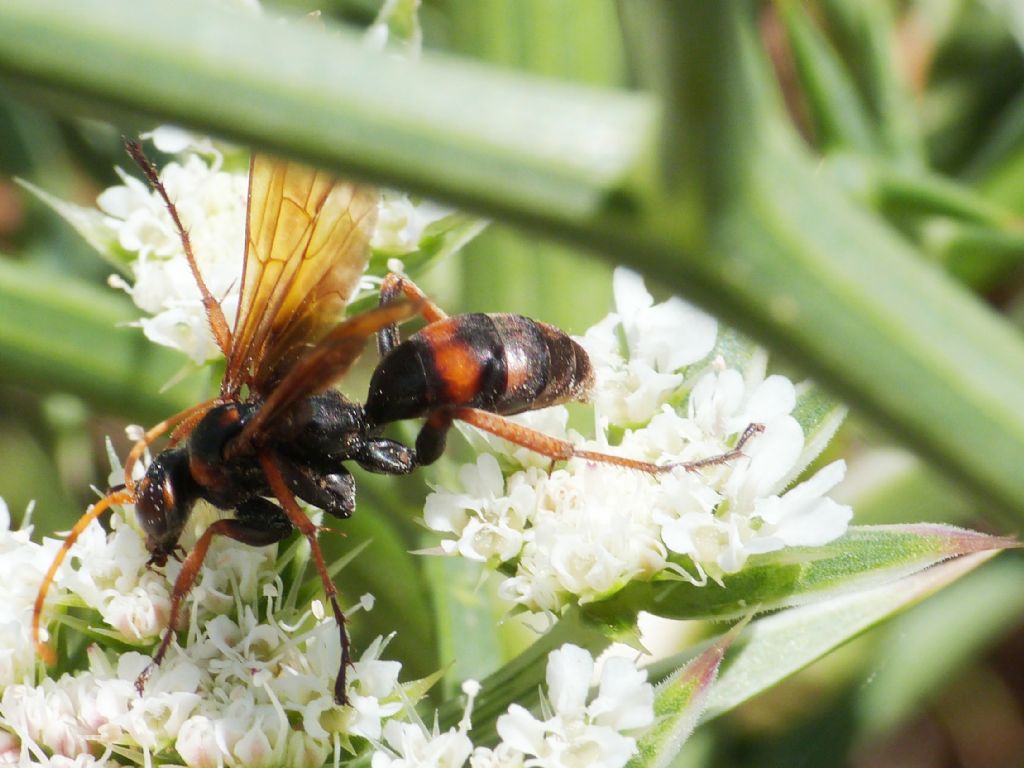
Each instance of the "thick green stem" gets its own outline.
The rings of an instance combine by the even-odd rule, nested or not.
[[[19,386],[39,390],[70,391],[86,398],[101,409],[150,425],[208,396],[208,377],[200,374],[164,392],[164,387],[188,363],[185,357],[147,341],[139,328],[124,327],[139,317],[140,311],[112,290],[74,282],[52,271],[18,265],[0,259],[0,369],[0,375]]]
[[[95,112],[117,107],[153,118],[183,122],[501,216],[645,270],[776,348],[867,412],[998,507],[1024,514],[1024,475],[1017,466],[1024,446],[1024,345],[1008,326],[931,266],[881,221],[846,198],[795,145],[758,55],[746,2],[690,0],[644,6],[666,22],[656,46],[646,37],[630,41],[660,57],[663,120],[659,163],[651,162],[659,109],[649,95],[586,88],[511,73],[436,55],[410,65],[367,50],[354,38],[340,32],[229,14],[205,2],[7,0],[0,7],[0,75],[42,92],[72,96]]]

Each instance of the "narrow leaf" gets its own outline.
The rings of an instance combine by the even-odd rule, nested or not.
[[[680,619],[741,617],[753,609],[759,612],[817,601],[843,593],[889,583],[946,559],[971,553],[1020,546],[1015,540],[982,534],[951,526],[923,524],[853,527],[842,538],[822,547],[797,547],[750,558],[741,572],[723,577],[721,586],[713,583],[699,587],[686,582],[634,582],[611,598],[583,607],[588,616],[617,625],[642,610],[666,617]]]
[[[820,6],[831,23],[830,28],[845,45],[844,51],[852,62],[858,75],[869,105],[877,118],[877,130],[890,157],[899,164],[909,167],[921,165],[925,154],[911,86],[897,57],[896,41],[892,31],[896,26],[891,4],[856,0],[827,0]]]
[[[639,753],[629,763],[627,768],[663,768],[670,764],[692,732],[705,708],[711,688],[726,652],[747,624],[746,620],[737,624],[707,649],[676,672],[657,685],[655,701],[655,723],[638,742]]]
[[[978,660],[986,656],[990,648],[1019,626],[1024,606],[1024,560],[1018,557],[1005,557],[992,562],[945,589],[922,605],[890,622],[879,632],[872,658],[879,661],[871,665],[871,683],[857,690],[855,710],[860,732],[865,735],[881,734],[919,711],[954,679],[969,672]],[[955,631],[951,631],[951,621],[955,621]]]
[[[1000,231],[1011,233],[1020,231],[1019,217],[1011,209],[984,196],[975,189],[945,176],[916,168],[909,169],[891,165],[863,155],[845,153],[830,157],[825,167],[831,171],[835,179],[852,193],[885,212],[898,216],[930,214],[947,216],[964,222],[986,225]]]
[[[810,20],[807,7],[802,3],[781,3],[781,16],[785,24],[796,67],[816,136],[824,150],[845,149],[874,154],[879,150],[877,138],[873,133],[868,114],[853,82],[836,52]]]
[[[968,573],[995,554],[991,552],[979,552],[929,569],[899,582],[844,596],[817,605],[798,608],[756,622],[744,634],[745,643],[740,647],[710,693],[704,720],[708,720],[741,704],[888,617],[916,603]]]
[[[123,253],[119,246],[114,229],[104,224],[105,216],[96,208],[76,205],[51,194],[23,179],[19,179],[18,183],[57,213],[80,234],[85,241],[92,247],[113,267],[122,272],[126,271],[125,259],[119,258]]]
[[[182,356],[148,342],[137,328],[124,327],[137,318],[141,312],[115,291],[76,281],[66,274],[0,259],[0,361],[0,377],[18,386],[73,392],[98,407],[144,423],[154,423],[207,397],[210,373],[204,370],[164,392],[165,385],[177,375],[185,361]]]

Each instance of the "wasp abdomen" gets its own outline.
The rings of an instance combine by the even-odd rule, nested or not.
[[[505,415],[587,397],[594,377],[585,351],[558,329],[519,315],[474,313],[451,317],[432,323],[393,349],[379,364],[372,377],[366,411],[368,418],[377,424],[422,416],[445,406],[474,407]]]
[[[506,378],[503,391],[496,407],[489,410],[506,415],[576,400],[586,400],[593,385],[593,372],[587,353],[566,334],[554,326],[517,315],[499,314],[490,316],[503,343]]]

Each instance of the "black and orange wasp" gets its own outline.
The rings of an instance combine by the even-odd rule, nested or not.
[[[219,394],[152,427],[131,450],[124,464],[124,484],[93,505],[71,529],[39,588],[33,615],[33,638],[39,653],[49,661],[54,654],[41,639],[41,618],[46,595],[62,561],[82,531],[111,505],[134,504],[154,567],[180,552],[179,538],[197,500],[235,514],[211,523],[185,558],[173,588],[169,620],[152,662],[135,683],[141,694],[148,674],[164,657],[175,634],[183,601],[193,586],[213,537],[221,535],[255,547],[282,541],[296,528],[309,542],[312,558],[339,629],[342,658],[333,693],[338,704],[346,702],[345,681],[350,651],[344,616],[317,539],[317,528],[295,500],[300,499],[334,517],[348,518],[355,509],[355,481],[344,465],[351,460],[370,472],[401,476],[436,460],[444,450],[446,434],[458,419],[556,460],[578,457],[650,473],[697,469],[731,460],[758,428],[752,425],[730,452],[695,462],[660,465],[589,451],[507,420],[505,416],[588,397],[594,378],[585,350],[558,328],[514,314],[446,315],[407,278],[391,273],[382,283],[379,307],[340,319],[367,265],[380,196],[373,188],[343,180],[301,164],[256,153],[250,163],[245,246],[239,310],[232,328],[202,278],[187,232],[156,171],[137,142],[127,142],[127,150],[163,200],[178,231],[214,337],[227,361]],[[345,375],[375,334],[380,355],[364,405],[351,401],[332,386]],[[381,435],[388,423],[425,417],[413,449]],[[169,431],[169,440],[137,483],[132,472],[150,444]],[[398,324],[420,314],[428,324],[405,341],[399,339]]]

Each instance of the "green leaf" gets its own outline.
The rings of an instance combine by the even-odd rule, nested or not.
[[[470,679],[482,679],[499,667],[504,660],[500,621],[507,607],[497,601],[485,581],[486,572],[477,563],[460,558],[428,557],[424,566],[425,576],[431,585],[439,659],[448,669],[444,679],[444,694],[446,698],[457,694],[463,681]]]
[[[581,214],[595,207],[608,184],[629,168],[642,148],[637,139],[649,134],[651,113],[649,100],[634,94],[576,87],[451,60],[435,54],[413,63],[368,48],[358,36],[336,27],[281,23],[222,5],[188,0],[172,3],[155,0],[100,0],[87,8],[54,0],[14,1],[0,11],[0,69],[21,86],[66,106],[87,104],[118,117],[127,106],[151,120],[179,122],[309,159],[320,160],[339,151],[350,159],[326,164],[425,194],[451,185],[437,180],[457,181],[459,199],[490,198],[493,206],[514,198],[537,216],[569,206]],[[196,19],[202,19],[203,35],[195,34]],[[419,119],[433,113],[432,127]]]
[[[177,375],[185,364],[185,357],[146,341],[140,329],[127,327],[141,312],[115,291],[75,281],[66,274],[0,259],[0,360],[0,376],[21,387],[72,392],[81,396],[97,407],[151,425],[208,397],[210,373],[203,370],[165,391],[163,387]]]
[[[879,145],[863,103],[841,60],[823,35],[811,21],[807,7],[802,2],[777,2],[787,33],[804,97],[816,138],[824,151],[829,152],[839,149],[854,150],[870,154],[879,153]]]
[[[943,215],[963,222],[983,225],[1008,234],[1019,234],[1021,229],[1019,218],[1014,211],[991,200],[972,187],[941,175],[920,169],[908,169],[890,165],[868,156],[854,153],[839,153],[829,157],[824,167],[830,171],[838,182],[865,202],[895,217],[904,217],[908,215]]]
[[[925,598],[969,572],[993,556],[995,552],[981,552],[939,565],[892,584],[838,597],[823,603],[792,609],[756,622],[747,629],[710,694],[704,719],[708,720],[736,707],[871,627]]]
[[[125,273],[126,267],[124,259],[119,257],[122,253],[114,230],[104,224],[105,216],[96,208],[76,205],[53,195],[24,180],[18,180],[18,183],[55,211],[78,232],[87,243],[92,247],[113,267]]]
[[[982,534],[951,526],[922,524],[863,527],[852,527],[842,538],[821,547],[791,547],[772,553],[751,557],[740,572],[722,577],[722,586],[711,582],[698,587],[684,581],[662,582],[633,582],[611,598],[583,606],[583,613],[592,619],[615,625],[624,620],[631,621],[638,610],[670,618],[683,619],[706,618],[724,619],[744,616],[751,611],[761,612],[831,598],[838,594],[891,582],[946,559],[971,553],[1019,546],[1015,540]]]
[[[709,693],[726,652],[738,636],[747,622],[743,621],[736,625],[697,657],[658,684],[654,705],[655,723],[638,742],[638,754],[628,763],[627,768],[662,768],[669,766],[695,727],[706,705]]]
[[[896,618],[879,630],[873,658],[879,661],[870,667],[871,684],[858,687],[856,705],[857,719],[862,733],[870,737],[895,726],[918,711],[952,680],[971,673],[974,660],[984,658],[988,650],[1017,627],[1024,608],[1024,591],[1020,588],[1024,574],[1024,562],[1018,557],[1004,557],[990,563],[956,582],[913,610]],[[950,631],[953,620],[957,630]]]
[[[878,133],[886,152],[897,164],[907,167],[921,165],[925,156],[923,143],[914,106],[915,101],[908,82],[903,79],[905,68],[900,66],[897,57],[894,12],[889,3],[854,0],[825,0],[820,4],[829,22],[829,28],[841,43],[843,52],[856,74],[876,121]]]

